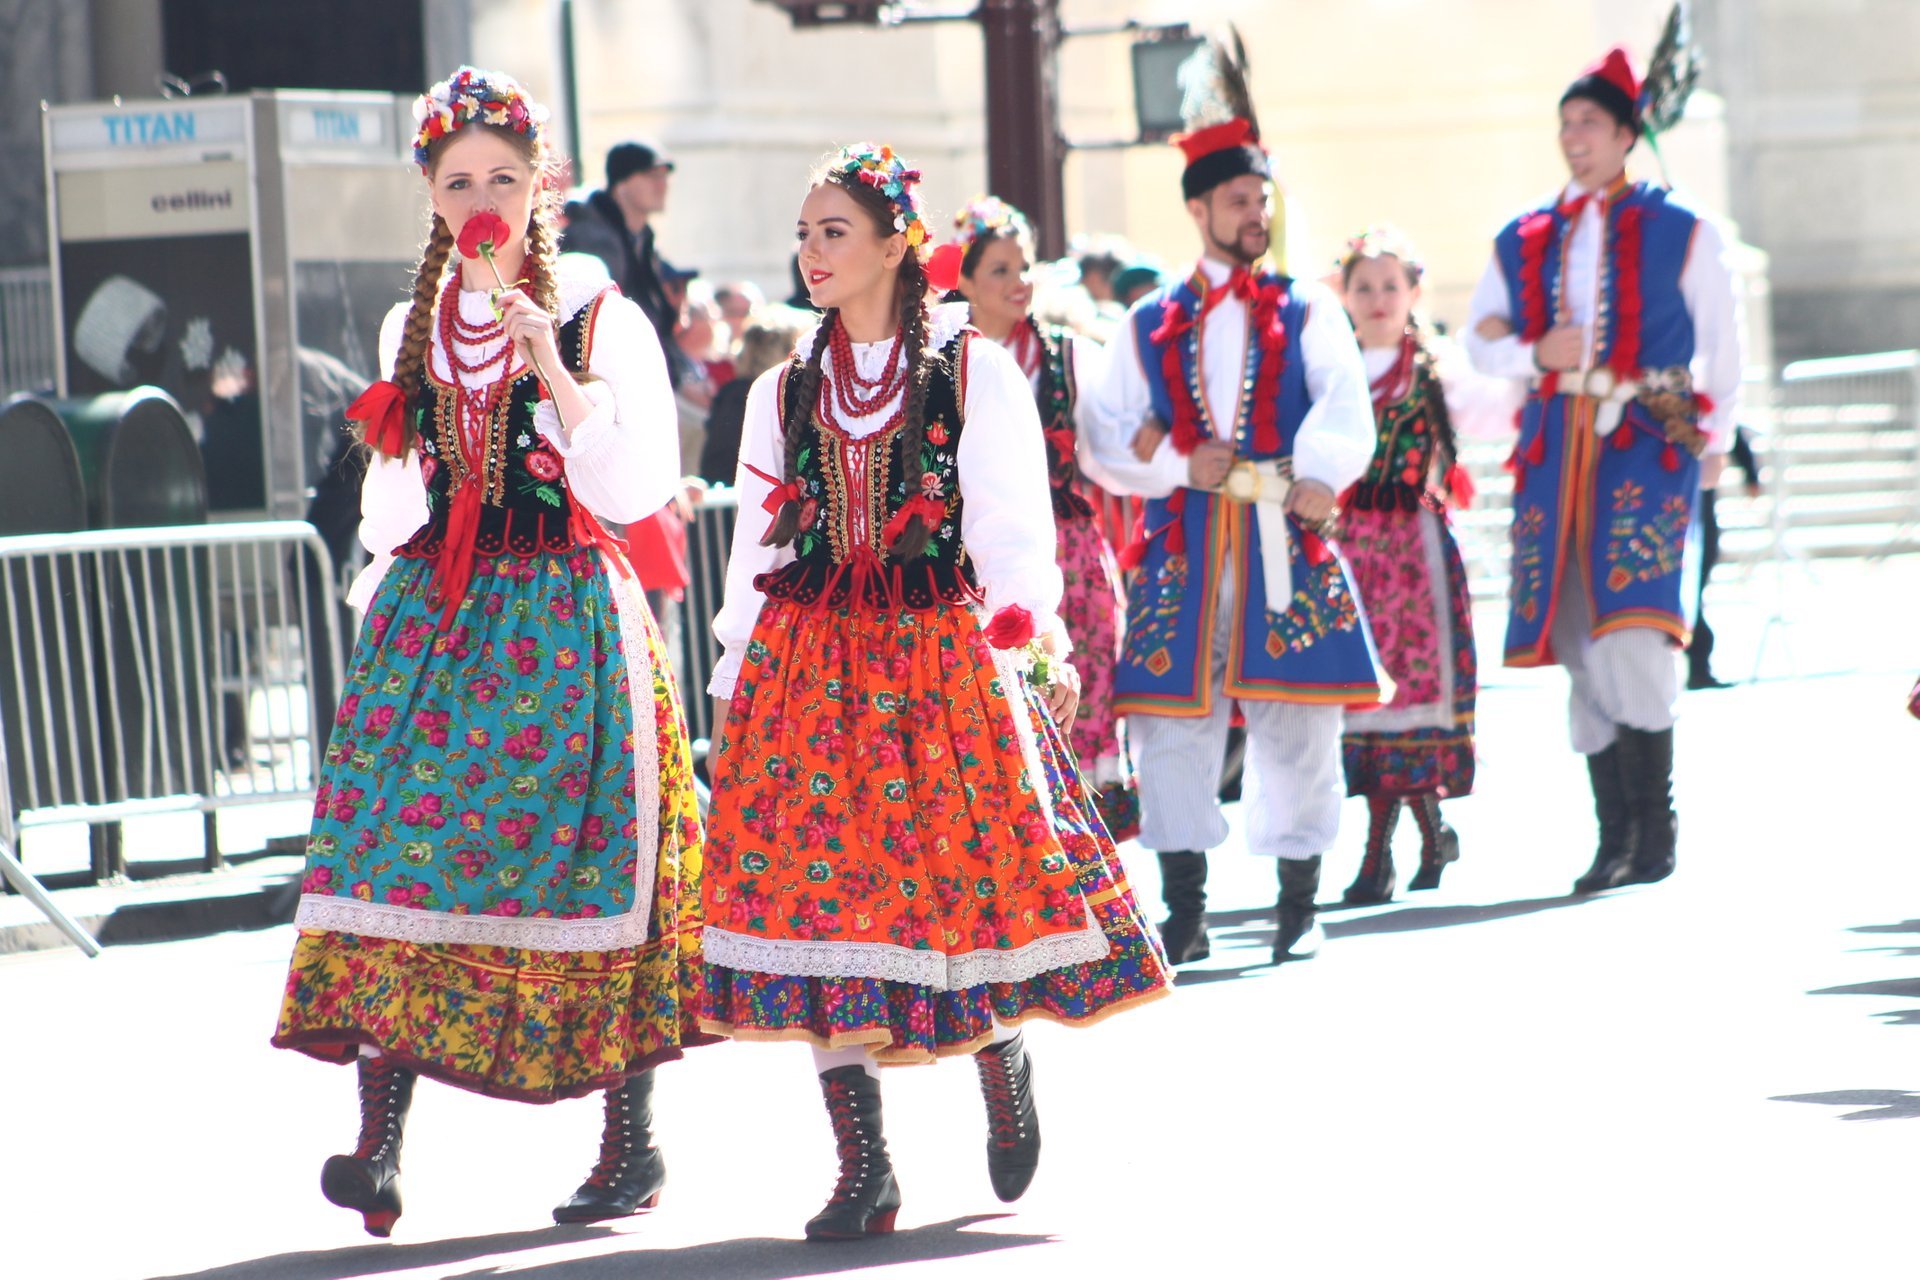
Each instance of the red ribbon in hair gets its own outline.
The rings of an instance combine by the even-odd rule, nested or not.
[[[367,445],[385,457],[398,458],[404,454],[406,397],[404,391],[391,381],[381,380],[375,382],[347,408],[346,415],[347,420],[362,423],[362,438]]]
[[[943,293],[951,292],[957,288],[960,280],[965,253],[959,244],[949,243],[934,248],[923,267],[931,287]]]
[[[763,503],[763,510],[770,515],[777,515],[786,503],[801,500],[802,490],[798,482],[784,482],[751,464],[743,461],[742,465],[749,471],[772,486],[772,490]]]

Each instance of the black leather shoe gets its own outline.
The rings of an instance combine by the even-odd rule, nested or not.
[[[555,1222],[566,1224],[592,1222],[629,1216],[644,1208],[656,1208],[666,1175],[663,1155],[653,1143],[651,1131],[653,1074],[650,1070],[628,1078],[621,1085],[606,1091],[602,1141],[598,1160],[586,1180],[569,1199],[551,1211]]]
[[[1316,896],[1318,892],[1322,857],[1315,855],[1305,859],[1277,858],[1280,891],[1277,907],[1277,927],[1271,960],[1276,964],[1314,958],[1325,938],[1317,922]]]
[[[1676,868],[1678,818],[1672,803],[1673,728],[1651,732],[1622,728],[1619,737],[1628,802],[1634,814],[1636,835],[1630,866],[1619,882],[1625,884],[1651,884],[1669,877]]]
[[[1605,750],[1586,756],[1595,803],[1595,811],[1599,829],[1599,840],[1592,866],[1574,884],[1573,893],[1585,895],[1610,889],[1621,884],[1631,867],[1634,842],[1634,822],[1623,773],[1621,744],[1618,739]]]
[[[1171,965],[1179,965],[1206,959],[1210,956],[1210,941],[1206,932],[1205,909],[1206,904],[1207,856],[1204,852],[1179,851],[1157,854],[1161,871],[1163,899],[1170,913],[1159,931]]]

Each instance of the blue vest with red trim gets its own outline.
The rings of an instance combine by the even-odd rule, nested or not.
[[[1524,406],[1516,451],[1511,602],[1505,652],[1507,666],[1555,664],[1550,632],[1570,566],[1580,565],[1592,602],[1592,636],[1641,625],[1684,639],[1688,628],[1682,604],[1689,536],[1698,493],[1699,461],[1676,442],[1646,401],[1627,402],[1618,427],[1605,439],[1594,433],[1597,400],[1535,389]],[[1663,189],[1641,182],[1625,188],[1607,209],[1595,330],[1597,363],[1636,381],[1646,371],[1688,366],[1695,352],[1694,324],[1680,285],[1698,218]],[[1498,235],[1496,247],[1517,329],[1530,341],[1555,311],[1569,220],[1551,204],[1519,216]]]
[[[1277,611],[1269,609],[1254,508],[1206,491],[1186,488],[1144,503],[1145,554],[1129,585],[1125,644],[1115,679],[1116,712],[1200,717],[1211,710],[1217,601],[1224,582],[1233,593],[1224,687],[1227,698],[1371,706],[1381,700],[1370,636],[1338,556],[1324,555],[1312,564],[1300,524],[1289,518],[1293,598]],[[1254,442],[1252,403],[1266,362],[1276,357],[1262,348],[1249,308],[1248,351],[1232,438],[1241,456],[1258,461],[1291,458],[1296,433],[1310,406],[1301,343],[1308,308],[1287,277],[1267,273],[1258,282],[1283,289],[1278,315],[1285,332],[1277,394],[1278,447],[1261,451]],[[1204,276],[1151,295],[1129,315],[1155,414],[1163,424],[1176,421],[1165,366],[1167,343],[1153,338],[1171,305],[1197,316],[1204,305]],[[1202,436],[1230,437],[1210,431],[1197,349],[1204,319],[1194,331],[1170,340],[1179,350],[1179,368],[1201,416]]]

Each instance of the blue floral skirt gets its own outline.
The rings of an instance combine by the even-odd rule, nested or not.
[[[352,659],[318,786],[294,955],[273,1043],[344,1063],[369,1044],[424,1073],[486,1093],[540,1102],[590,1092],[711,1039],[692,1022],[699,958],[701,840],[681,711],[668,660],[636,583],[611,576],[593,551],[486,559],[451,629],[439,631],[431,562],[402,558],[389,570],[370,608]]]

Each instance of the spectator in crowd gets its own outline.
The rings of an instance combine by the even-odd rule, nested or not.
[[[670,357],[679,311],[669,289],[669,277],[690,274],[675,271],[659,255],[650,219],[666,210],[674,162],[652,144],[629,141],[614,146],[607,155],[605,187],[566,207],[566,228],[560,243],[561,252],[586,252],[600,258],[625,295],[637,303],[653,324]],[[670,358],[669,371],[677,381],[681,372]]]
[[[1114,278],[1127,266],[1119,255],[1110,248],[1102,246],[1082,253],[1078,258],[1078,263],[1081,285],[1096,303],[1114,303],[1118,301]]]
[[[1149,293],[1162,287],[1164,283],[1160,273],[1156,268],[1143,264],[1135,264],[1123,268],[1112,277],[1111,285],[1113,298],[1122,309],[1130,309],[1134,302]]]
[[[714,291],[714,298],[728,332],[727,342],[730,349],[739,344],[755,310],[763,306],[766,300],[759,287],[748,281],[733,281],[721,285]]]
[[[1720,527],[1717,515],[1717,486],[1702,484],[1698,511],[1701,528],[1701,568],[1697,590],[1694,626],[1686,651],[1689,671],[1686,688],[1696,690],[1727,688],[1730,684],[1716,677],[1711,668],[1711,657],[1715,643],[1715,633],[1706,620],[1704,609],[1704,594],[1710,577],[1720,558]],[[1748,497],[1757,497],[1760,492],[1758,466],[1747,427],[1736,427],[1729,457],[1744,475],[1743,488]]]
[[[782,306],[762,306],[750,318],[741,337],[734,366],[734,377],[716,391],[706,425],[704,443],[699,457],[698,476],[709,483],[734,484],[748,389],[760,373],[783,362],[813,321],[813,312]]]

